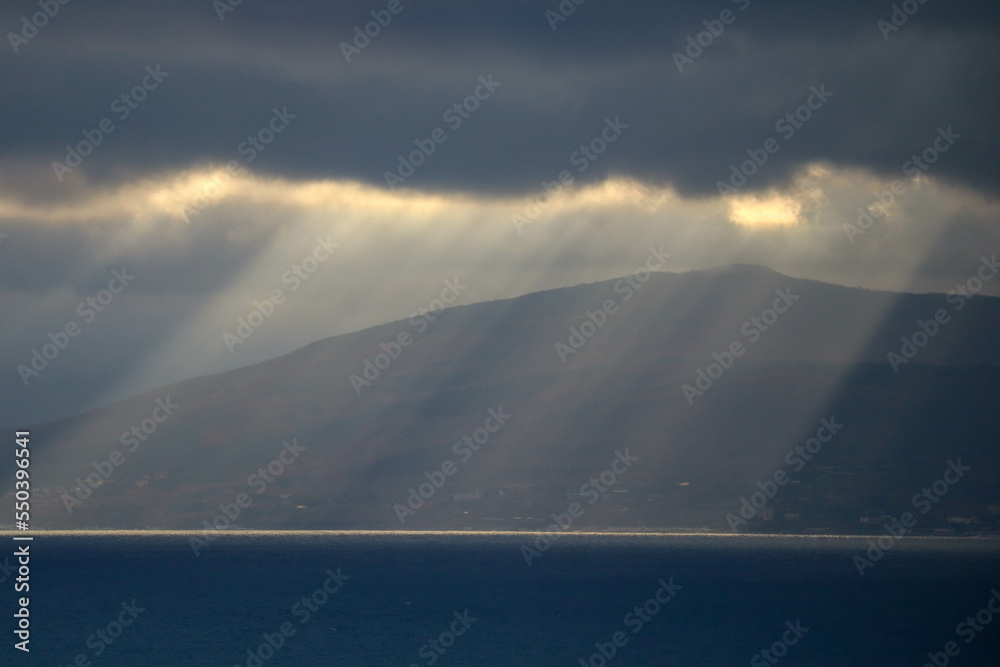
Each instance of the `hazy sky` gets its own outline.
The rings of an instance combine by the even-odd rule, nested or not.
[[[752,0],[685,3],[548,0],[483,3],[450,1],[304,2],[197,0],[45,3],[16,0],[0,9],[0,268],[0,424],[12,425],[69,413],[172,381],[254,363],[326,337],[405,317],[439,297],[448,280],[463,285],[457,303],[469,303],[624,275],[643,262],[651,245],[672,254],[670,271],[740,263],[759,263],[795,276],[882,289],[946,292],[975,273],[981,258],[1000,251],[998,224],[999,9],[994,2],[917,2],[768,3]],[[233,346],[224,336],[277,289],[283,300],[248,340]],[[26,378],[16,369],[54,339],[69,341],[38,375]]]

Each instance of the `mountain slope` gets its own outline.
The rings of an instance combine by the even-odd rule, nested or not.
[[[43,527],[200,527],[245,492],[251,501],[234,523],[247,527],[376,528],[541,527],[583,492],[586,511],[577,526],[729,527],[725,518],[779,469],[795,478],[768,502],[779,514],[799,514],[808,527],[856,528],[859,515],[913,511],[911,497],[940,477],[947,461],[960,457],[974,468],[923,525],[942,526],[949,515],[986,516],[988,506],[1000,504],[996,439],[1000,393],[1000,299],[977,296],[959,309],[943,295],[912,295],[854,289],[783,276],[762,267],[738,266],[719,270],[634,277],[531,294],[515,299],[471,305],[316,342],[291,354],[239,370],[185,381],[93,411],[32,429],[36,525]],[[885,357],[943,308],[950,318],[896,373]],[[784,458],[832,417],[844,427],[799,471]],[[627,449],[637,459],[611,488],[597,492],[583,486]],[[486,426],[490,409],[511,415],[481,446],[455,444]],[[427,479],[445,482],[414,512],[396,509]],[[100,469],[114,472],[99,488],[89,489],[85,476]],[[178,405],[160,424],[156,400]],[[294,457],[281,443],[294,440],[303,450]],[[285,462],[257,475],[285,449]],[[135,425],[145,441],[121,436]],[[453,474],[436,473],[447,459],[455,466]],[[12,475],[5,469],[3,491],[10,491]]]

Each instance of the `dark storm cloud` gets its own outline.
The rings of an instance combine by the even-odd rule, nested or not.
[[[896,175],[905,160],[928,145],[938,127],[953,126],[963,139],[933,169],[934,176],[995,192],[1000,53],[995,49],[1000,11],[993,3],[951,3],[928,0],[886,41],[875,22],[891,18],[891,3],[855,2],[788,5],[751,0],[685,3],[587,1],[553,31],[545,14],[559,2],[401,2],[402,12],[348,65],[339,46],[388,2],[286,3],[245,0],[220,21],[211,1],[190,2],[69,3],[16,54],[5,42],[0,73],[4,170],[23,198],[71,197],[73,186],[58,182],[49,165],[107,116],[116,126],[79,168],[91,184],[108,184],[197,164],[238,159],[239,144],[266,126],[274,107],[298,116],[249,166],[255,172],[295,178],[344,178],[385,185],[384,172],[440,126],[449,136],[405,184],[410,187],[451,191],[499,192],[532,191],[568,168],[583,182],[614,174],[675,186],[685,194],[715,195],[717,181],[772,136],[781,148],[745,187],[755,190],[784,182],[802,164],[819,160]],[[570,163],[570,154],[599,134],[607,116],[629,125],[623,136],[581,174]],[[671,56],[727,8],[736,19],[680,74]],[[457,131],[442,120],[443,111],[473,93],[479,76],[492,74],[502,84]],[[812,86],[825,85],[835,95],[786,141],[776,130],[774,122],[806,101]],[[124,120],[115,116],[110,104],[143,80],[147,65],[170,73]],[[39,10],[34,2],[17,2],[0,14],[0,28],[18,31],[22,16]]]

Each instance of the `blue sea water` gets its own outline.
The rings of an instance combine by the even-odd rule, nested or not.
[[[534,543],[531,536],[507,534],[226,533],[195,555],[185,534],[38,535],[31,546],[31,654],[13,650],[13,618],[6,612],[0,665],[189,666],[251,666],[518,665],[541,666],[796,665],[851,667],[929,664],[928,652],[959,667],[1000,666],[1000,614],[976,617],[1000,585],[1000,549],[996,541],[903,539],[861,576],[852,558],[868,549],[863,539],[723,536],[562,535],[528,567],[520,547]],[[9,578],[4,609],[15,609]],[[970,615],[978,630],[956,631]],[[944,654],[947,642],[955,642],[956,656]]]

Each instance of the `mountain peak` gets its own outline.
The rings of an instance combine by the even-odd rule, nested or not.
[[[393,508],[449,461],[459,470],[405,527],[450,528],[504,516],[504,526],[518,528],[514,517],[545,517],[562,499],[627,449],[640,459],[621,489],[641,496],[615,495],[590,520],[618,525],[723,525],[719,508],[748,488],[831,415],[851,426],[824,455],[823,467],[845,465],[845,455],[876,477],[884,462],[912,456],[901,477],[865,487],[903,493],[942,457],[930,435],[956,420],[938,413],[961,409],[964,452],[979,452],[988,478],[996,459],[987,436],[1000,426],[994,408],[1000,393],[1000,301],[973,300],[901,369],[908,377],[905,393],[886,357],[944,304],[940,296],[866,291],[787,277],[762,266],[739,264],[700,271],[631,276],[454,308],[420,320],[402,320],[316,342],[287,355],[234,371],[188,380],[31,430],[38,448],[46,450],[33,465],[33,479],[45,490],[35,512],[51,527],[198,527],[294,441],[302,452],[260,496],[242,523],[249,527],[400,528]],[[826,493],[846,478],[820,476],[814,486]],[[954,402],[971,386],[984,398],[973,404]]]

